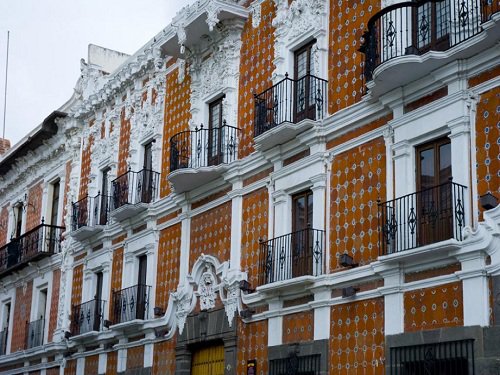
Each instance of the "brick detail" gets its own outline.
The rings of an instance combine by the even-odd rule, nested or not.
[[[52,294],[50,304],[50,314],[48,330],[48,342],[53,342],[53,335],[55,330],[57,326],[58,308],[59,296],[60,287],[61,271],[58,269],[53,271],[52,286]]]
[[[93,355],[85,357],[85,366],[84,371],[85,375],[98,375],[99,355]]]
[[[26,210],[26,228],[25,233],[32,229],[41,224],[41,220],[42,216],[41,214],[42,210],[42,203],[43,191],[42,182],[40,182],[35,185],[29,189],[28,194],[28,200]]]
[[[455,263],[444,267],[436,268],[419,272],[409,273],[405,274],[405,283],[412,282],[445,275],[449,275],[461,270],[461,263]]]
[[[129,369],[143,368],[144,366],[144,346],[135,346],[137,347],[132,347],[127,350],[127,359],[126,368]]]
[[[126,119],[125,113],[126,111],[124,106],[121,111],[120,118],[120,135],[118,156],[118,160],[117,177],[127,172],[127,163],[129,155],[130,138],[130,134],[131,124],[130,119]],[[130,108],[131,113],[133,113],[134,109]]]
[[[66,223],[67,206],[68,202],[69,193],[71,178],[71,161],[66,162],[65,171],[65,178],[64,195],[63,199],[64,201],[63,206],[62,225],[65,227],[69,227],[70,223]]]
[[[210,255],[214,256],[221,262],[229,260],[230,252],[231,224],[231,202],[228,202],[193,217],[191,221],[190,246],[190,250],[189,269],[191,269],[194,263],[202,253],[206,255]]]
[[[71,305],[77,305],[81,303],[82,303],[82,296],[83,274],[83,265],[77,265],[73,270],[72,290],[71,301]]]
[[[463,298],[462,283],[459,281],[435,287],[416,290],[404,293],[404,308],[405,312],[404,321],[405,332],[411,332],[463,325]]]
[[[274,34],[275,28],[271,25],[276,12],[273,0],[265,0],[261,5],[261,20],[258,28],[253,28],[251,15],[247,21],[242,32],[242,42],[240,60],[239,101],[238,107],[239,119],[239,125],[241,132],[239,147],[239,157],[242,158],[253,152],[254,102],[254,94],[258,94],[272,86],[272,74],[275,68],[273,63],[274,57],[274,49],[275,39]]]
[[[116,237],[112,240],[112,245],[114,245],[118,244],[122,242],[127,238],[127,234],[125,233],[122,234]]]
[[[362,373],[377,375],[385,374],[384,323],[384,301],[382,297],[374,299],[344,304],[332,307],[331,312],[330,353],[330,373],[345,375],[356,373],[357,369],[362,369]]]
[[[115,352],[109,352],[107,355],[106,374],[107,375],[117,375],[117,373],[118,351],[113,351]]]
[[[227,195],[227,193],[231,191],[231,187],[229,187],[222,190],[212,194],[204,198],[194,202],[191,205],[191,209],[193,210],[211,202],[215,200],[223,197]]]
[[[109,301],[110,301],[109,306],[109,316],[113,316],[114,307],[113,304],[113,291],[117,291],[121,289],[122,282],[123,260],[124,248],[120,247],[114,251],[113,256],[111,276],[111,287]]]
[[[500,87],[497,87],[481,95],[477,108],[476,123],[476,162],[477,184],[478,195],[477,199],[488,192],[500,199],[500,142],[500,105]],[[482,207],[478,204],[478,210],[482,218]]]
[[[380,9],[380,0],[354,0],[347,2],[330,0],[329,28],[330,32],[329,42],[328,81],[328,103],[329,113],[332,114],[361,100],[364,89],[363,69],[364,65],[364,55],[358,52],[362,35],[370,18]]]
[[[444,87],[439,89],[427,95],[405,105],[404,108],[404,112],[407,113],[430,103],[434,101],[444,97],[448,95],[448,87],[446,86]]]
[[[288,158],[283,160],[283,167],[294,163],[310,155],[310,149],[307,149],[292,156]]]
[[[180,255],[181,249],[181,225],[180,223],[164,229],[160,232],[160,236],[158,250],[157,283],[155,302],[155,305],[167,309],[170,292],[176,290],[179,280]]]
[[[32,300],[33,282],[31,281],[27,283],[25,289],[21,286],[16,289],[16,296],[14,312],[14,316],[13,327],[17,327],[12,331],[11,352],[17,352],[25,349],[26,333],[26,323],[30,323],[31,306]]]
[[[267,321],[262,321],[249,324],[246,324],[239,320],[238,319],[237,336],[237,374],[241,375],[247,373],[246,370],[247,361],[253,359],[257,359],[257,364],[258,374],[268,374],[268,325]]]
[[[91,152],[92,146],[94,142],[94,138],[91,134],[86,142],[84,142],[83,147],[81,162],[80,189],[79,198],[80,200],[87,196],[88,192],[88,187],[90,180],[91,158]]]
[[[60,375],[60,368],[58,367],[54,367],[46,370],[46,375]]]
[[[181,84],[178,83],[178,70],[176,69],[166,77],[165,109],[163,133],[162,169],[160,188],[160,196],[165,198],[170,192],[170,185],[167,178],[170,170],[170,146],[169,142],[171,137],[178,133],[189,129],[189,120],[191,119],[190,106],[190,87],[191,81],[188,73]]]
[[[241,267],[247,273],[249,282],[254,288],[258,285],[260,252],[259,239],[267,240],[268,226],[268,192],[266,188],[262,188],[253,192],[243,196],[242,211],[242,231],[241,254]]]
[[[1,246],[5,245],[8,241],[9,237],[7,231],[8,231],[9,213],[9,205],[6,205],[1,209],[0,214],[0,246]]]
[[[66,365],[64,369],[64,375],[76,375],[77,367],[77,361],[78,360],[74,359],[66,362]]]
[[[469,87],[473,87],[477,85],[499,76],[500,76],[500,64],[488,70],[482,72],[470,78],[469,77],[468,83]]]
[[[385,187],[386,180],[385,169],[385,140],[381,137],[355,148],[347,151],[335,157],[332,164],[331,187],[330,245],[331,257],[330,270],[337,270],[343,269],[338,262],[340,254],[347,253],[353,256],[355,262],[364,265],[376,259],[378,255],[378,225],[377,198],[386,196]]]
[[[177,211],[171,213],[157,219],[157,225],[162,224],[168,221],[175,219],[181,212],[181,210],[177,210]]]
[[[282,338],[283,344],[300,343],[314,340],[314,314],[312,310],[310,311],[303,312],[287,315],[283,317],[283,329]]]
[[[174,374],[176,366],[175,357],[175,349],[176,341],[175,336],[172,340],[166,341],[154,344],[153,364],[152,375],[170,374]]]
[[[272,167],[257,173],[243,180],[243,186],[245,187],[253,183],[261,180],[269,176],[274,170],[274,168]]]

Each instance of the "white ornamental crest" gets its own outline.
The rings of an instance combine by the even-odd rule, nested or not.
[[[201,310],[208,310],[214,308],[215,306],[216,295],[215,290],[215,278],[211,272],[207,269],[202,275],[199,286],[198,290],[200,301],[200,306]]]

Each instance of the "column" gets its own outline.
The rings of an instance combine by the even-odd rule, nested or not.
[[[230,268],[239,270],[241,267],[241,240],[242,236],[241,229],[242,229],[243,199],[241,195],[237,193],[243,186],[242,181],[238,181],[233,183],[233,190],[231,196],[232,196],[231,219],[231,247],[230,264]]]
[[[458,256],[461,263],[461,271],[457,272],[458,276],[462,280],[463,294],[464,326],[489,326],[489,292],[488,279],[485,270],[486,265],[484,252],[474,252]]]

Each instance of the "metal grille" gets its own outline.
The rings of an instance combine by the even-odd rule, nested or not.
[[[320,365],[321,355],[298,356],[293,352],[288,358],[272,360],[270,362],[269,375],[315,375],[320,373]]]
[[[83,227],[93,227],[97,225],[106,225],[109,219],[110,201],[111,196],[104,196],[99,193],[96,197],[91,197],[87,196],[76,202],[72,203],[72,230],[75,231]]]
[[[113,293],[113,323],[117,324],[137,319],[143,320],[148,319],[149,301],[151,286],[139,284]]]
[[[40,346],[43,344],[44,328],[45,321],[43,318],[38,320],[26,323],[26,348],[28,349]]]
[[[105,306],[105,301],[98,299],[94,299],[92,300],[72,307],[72,322],[71,331],[72,335],[78,335],[93,331],[100,331],[102,322],[103,314]]]
[[[390,351],[391,356],[390,371],[390,375],[474,375],[474,339],[464,340],[422,345],[391,348]]]
[[[112,204],[111,211],[127,204],[152,203],[158,198],[160,173],[148,169],[144,169],[138,172],[134,172],[130,170],[112,181]]]

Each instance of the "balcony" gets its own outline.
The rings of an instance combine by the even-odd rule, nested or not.
[[[17,238],[13,239],[7,244],[0,248],[0,277],[27,266],[29,262],[34,262],[60,252],[61,238],[65,228],[63,227],[47,225],[42,223],[42,224],[29,231]]]
[[[194,189],[220,177],[224,172],[228,170],[228,165],[238,159],[238,142],[240,129],[227,125],[224,120],[222,127],[204,128],[203,125],[193,130],[181,132],[170,138],[170,173],[168,178],[178,193]]]
[[[304,131],[314,126],[315,122],[323,118],[326,112],[327,81],[309,74],[297,80],[289,78],[287,73],[284,79],[260,94],[255,96],[255,110],[254,135],[256,147],[262,150],[267,150],[279,144],[283,144],[291,140]]]
[[[151,286],[139,284],[134,286],[113,292],[113,324],[118,324],[135,320],[144,320],[148,319],[149,301]]]
[[[487,49],[495,44],[500,36],[500,28],[496,25],[500,20],[498,14],[500,7],[498,1],[466,0],[425,0],[413,2],[405,2],[392,5],[375,14],[368,23],[367,30],[363,36],[364,41],[359,51],[365,54],[364,76],[371,93],[379,95],[423,77],[454,60],[467,58]]]
[[[158,198],[159,188],[159,173],[148,169],[144,169],[138,172],[129,171],[116,178],[112,183],[111,215],[117,220],[120,221],[133,217],[142,212],[148,209],[150,203],[154,202]]]
[[[72,203],[72,230],[71,235],[77,240],[81,241],[93,236],[102,231],[104,226],[108,223],[110,207],[110,197],[99,194],[97,196],[93,197],[86,196],[86,197],[77,202]]]
[[[385,255],[397,253],[451,239],[462,241],[462,230],[465,225],[464,202],[464,194],[466,187],[452,182],[448,182],[443,184],[395,199],[378,205],[379,211],[379,243],[380,255]]]
[[[101,330],[103,321],[103,315],[106,301],[98,299],[94,299],[79,305],[72,306],[71,331],[72,336],[76,336],[91,332],[98,332]]]
[[[8,329],[7,327],[2,331],[0,331],[0,355],[5,355],[6,353],[7,344],[8,336]]]
[[[307,228],[266,241],[260,242],[260,272],[259,285],[263,285],[305,276],[318,276],[324,273],[324,268],[325,231]]]
[[[41,346],[43,343],[44,331],[45,319],[42,318],[38,320],[26,323],[26,349],[29,349]]]

